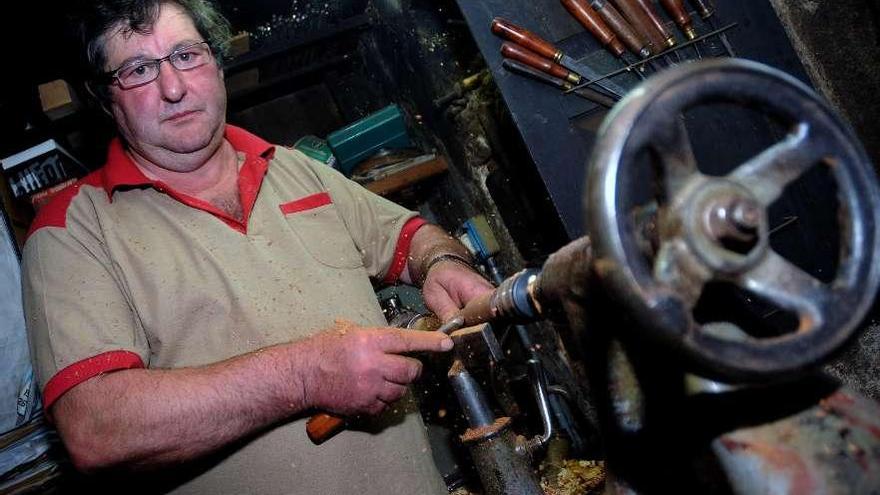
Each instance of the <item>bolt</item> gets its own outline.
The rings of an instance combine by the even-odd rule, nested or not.
[[[734,201],[729,209],[732,213],[731,218],[733,224],[737,229],[743,233],[752,233],[759,228],[761,212],[759,207],[751,201],[739,199]]]

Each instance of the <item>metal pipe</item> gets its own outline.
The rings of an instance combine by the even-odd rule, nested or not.
[[[455,360],[448,373],[449,380],[471,428],[479,428],[492,425],[495,421],[495,417],[482,390],[460,360]]]

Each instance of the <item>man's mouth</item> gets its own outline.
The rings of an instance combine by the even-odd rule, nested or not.
[[[164,120],[170,122],[174,122],[182,120],[188,117],[197,113],[197,110],[189,110],[180,112],[173,114],[170,116],[165,118]]]

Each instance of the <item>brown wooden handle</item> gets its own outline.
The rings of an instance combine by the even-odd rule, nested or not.
[[[636,0],[614,0],[614,3],[627,20],[639,34],[647,38],[652,46],[652,51],[658,53],[664,49],[666,41],[653,25],[645,12]]]
[[[469,301],[456,315],[464,318],[464,327],[472,326],[491,321],[495,315],[492,304],[492,299],[495,294],[495,290]]]
[[[692,26],[692,20],[685,8],[682,0],[660,0],[661,6],[666,10],[688,39],[693,39],[696,35],[696,34]]]
[[[501,47],[501,54],[505,57],[522,63],[558,78],[577,84],[579,77],[567,69],[533,52],[518,45],[508,42],[504,42]]]
[[[616,34],[623,42],[630,51],[641,57],[651,56],[652,52],[646,39],[637,33],[633,27],[627,22],[616,8],[605,0],[594,0],[590,3],[596,11]]]
[[[310,418],[306,424],[306,431],[309,438],[314,444],[319,445],[334,436],[345,428],[347,422],[343,419],[326,413],[317,413]]]
[[[533,33],[502,18],[496,17],[491,24],[491,29],[493,33],[507,40],[515,43],[555,62],[561,58],[562,52],[553,45]]]
[[[586,29],[592,33],[595,38],[613,54],[617,57],[621,57],[625,50],[624,46],[614,33],[605,23],[596,11],[593,10],[585,0],[561,0],[562,4],[571,15],[583,25]]]
[[[658,31],[665,41],[666,46],[675,46],[675,37],[669,30],[660,15],[655,8],[652,0],[636,0],[648,17],[652,26]]]
[[[711,2],[711,0],[690,0],[691,3],[697,11],[701,18],[706,19],[710,17],[714,14],[714,6]]]

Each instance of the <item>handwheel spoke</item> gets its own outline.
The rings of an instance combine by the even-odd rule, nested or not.
[[[653,147],[658,154],[663,166],[664,180],[667,197],[671,200],[686,182],[699,172],[688,132],[681,117],[677,116],[670,124],[663,127],[663,132],[656,134],[652,142]]]
[[[768,206],[781,195],[785,187],[823,159],[824,149],[817,138],[811,135],[810,128],[807,124],[802,123],[797,126],[794,132],[788,135],[785,139],[762,152],[741,165],[731,173],[728,177],[751,190],[763,205]]]
[[[709,277],[709,273],[699,269],[695,263],[684,239],[676,238],[662,242],[653,266],[654,278],[663,286],[671,290],[689,312],[693,310],[702,294],[703,288]]]
[[[800,320],[801,330],[821,325],[832,305],[833,297],[831,288],[793,264],[769,248],[764,259],[738,278],[739,286],[763,298],[772,303],[797,314]]]

